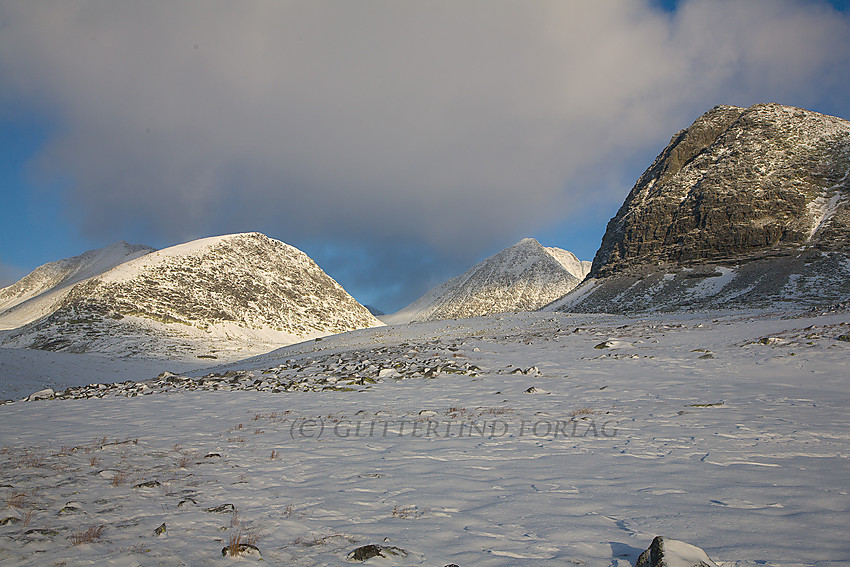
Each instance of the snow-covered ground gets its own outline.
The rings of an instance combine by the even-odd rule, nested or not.
[[[296,345],[225,368],[253,372],[256,377],[284,376],[328,385],[327,391],[181,391],[131,397],[21,402],[0,406],[0,563],[7,565],[207,565],[234,561],[221,552],[233,537],[255,544],[266,565],[346,565],[357,547],[373,543],[390,549],[366,565],[631,565],[657,534],[700,546],[721,566],[847,565],[850,557],[846,526],[850,505],[850,384],[848,373],[850,318],[848,312],[786,316],[759,311],[631,317],[537,313],[367,329]],[[115,380],[94,370],[90,382]],[[258,561],[247,551],[240,561]]]
[[[131,358],[115,358],[94,354],[84,354],[44,351],[14,348],[0,348],[0,400],[21,399],[37,391],[47,388],[58,390],[73,386],[82,386],[96,382],[119,382],[152,378],[161,372],[164,364],[171,370],[181,372],[202,367],[202,360],[183,362],[170,361],[166,363],[161,359]]]

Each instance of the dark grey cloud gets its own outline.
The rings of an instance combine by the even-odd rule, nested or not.
[[[0,3],[0,101],[55,118],[57,128],[38,159],[39,168],[70,180],[69,213],[88,235],[105,238],[150,234],[173,240],[253,228],[292,242],[313,240],[360,250],[408,242],[455,266],[470,262],[497,243],[505,245],[544,226],[577,217],[603,201],[620,201],[628,188],[610,182],[638,157],[653,155],[671,134],[716,103],[747,104],[767,100],[812,107],[822,105],[848,113],[850,21],[824,4],[775,0],[683,2],[673,15],[634,0],[521,2],[492,0],[438,1],[155,2],[61,0]],[[382,269],[374,261],[360,279]]]

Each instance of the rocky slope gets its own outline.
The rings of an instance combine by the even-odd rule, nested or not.
[[[176,358],[225,358],[240,357],[268,350],[272,347],[339,332],[382,324],[300,250],[257,233],[248,233],[202,239],[143,255],[76,284],[64,291],[60,301],[49,315],[6,334],[3,345],[72,352],[102,352],[117,355],[143,354]]]
[[[429,291],[422,297],[396,313],[381,318],[389,324],[456,318],[465,318],[496,313],[535,310],[562,296],[581,282],[590,268],[590,262],[578,260],[574,254],[561,249],[543,247],[535,239],[527,238],[478,263],[465,273],[447,281]]]
[[[587,281],[549,308],[577,311],[612,311],[724,306],[744,304],[801,306],[840,302],[850,298],[850,212],[847,207],[850,190],[850,124],[845,120],[778,104],[758,104],[746,109],[728,106],[717,106],[676,135],[640,178],[607,228]]]
[[[0,329],[11,329],[30,322],[55,310],[65,291],[75,284],[103,273],[122,263],[137,258],[155,250],[144,245],[133,245],[122,241],[104,248],[90,251],[74,257],[44,264],[17,282],[0,290]]]

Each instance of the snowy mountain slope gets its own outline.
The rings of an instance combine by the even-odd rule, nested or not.
[[[494,313],[535,310],[560,297],[580,283],[589,272],[590,262],[581,262],[570,252],[556,248],[545,248],[534,239],[526,238],[477,264],[465,273],[449,280],[430,290],[422,297],[396,313],[381,318],[386,322],[392,324],[420,321],[471,317]]]
[[[73,285],[101,274],[120,264],[152,252],[155,249],[142,245],[134,245],[121,241],[104,248],[90,251],[74,257],[44,264],[17,282],[0,290],[0,330],[17,328],[52,312],[62,300]]]
[[[248,233],[205,238],[144,255],[75,285],[65,293],[60,306],[48,316],[8,333],[3,345],[71,352],[96,352],[114,355],[149,355],[173,358],[223,358],[242,357],[280,345],[339,332],[381,324],[301,251],[258,233]]]
[[[569,251],[554,247],[544,247],[545,251],[553,257],[572,275],[581,281],[587,276],[592,266],[592,262],[579,260],[576,255]]]
[[[850,424],[847,419],[850,391],[846,370],[850,343],[838,338],[850,334],[847,310],[820,315],[740,310],[645,316],[524,313],[366,329],[290,346],[216,371],[192,373],[196,380],[168,376],[162,394],[144,390],[96,399],[61,399],[0,405],[0,473],[6,486],[0,506],[0,562],[4,565],[223,565],[239,559],[221,556],[232,537],[250,538],[267,565],[449,565],[497,567],[508,565],[632,567],[654,537],[700,546],[717,564],[729,567],[839,567],[847,564],[846,518],[850,511]],[[403,550],[360,563],[348,559],[354,550],[370,544]],[[298,383],[297,390],[265,391],[267,382]],[[103,526],[88,543],[73,540]],[[249,390],[214,391],[247,383]],[[245,550],[242,564],[260,560]],[[111,381],[110,375],[93,374],[92,381]]]
[[[705,307],[747,304],[774,305],[778,303],[809,305],[840,303],[850,296],[850,121],[777,104],[758,104],[746,109],[727,106],[715,107],[678,134],[639,179],[614,218],[609,223],[587,281],[550,308],[578,311],[611,311]]]

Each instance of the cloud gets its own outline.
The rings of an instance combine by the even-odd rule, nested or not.
[[[850,21],[824,4],[775,0],[745,2],[705,0],[684,1],[672,15],[638,1],[534,2],[487,0],[416,2],[378,1],[360,2],[137,2],[65,1],[5,3],[0,9],[0,103],[56,119],[57,130],[38,158],[39,168],[69,181],[68,212],[89,236],[115,238],[133,232],[177,240],[214,233],[257,229],[293,243],[311,239],[370,247],[390,242],[422,247],[459,267],[498,243],[507,244],[541,227],[576,217],[605,201],[621,201],[629,187],[610,188],[609,177],[658,152],[670,135],[716,103],[748,104],[768,100],[808,106],[828,105],[847,114]]]

